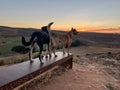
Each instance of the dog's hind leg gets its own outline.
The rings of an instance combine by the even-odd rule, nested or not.
[[[30,62],[33,62],[32,58],[32,54],[33,48],[34,47],[30,48],[29,55]]]
[[[65,54],[65,46],[63,44],[63,54]]]
[[[33,62],[32,55],[33,57],[32,53],[34,45],[36,41],[35,39],[32,44],[29,52],[29,56],[30,62]]]

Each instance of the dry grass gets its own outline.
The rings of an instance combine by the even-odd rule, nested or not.
[[[107,83],[109,84],[106,84],[106,87],[110,90],[115,90],[112,84],[111,83]]]
[[[28,54],[23,54],[25,55],[20,55],[14,56],[7,58],[1,58],[0,61],[0,66],[6,65],[19,63],[29,60]],[[34,58],[38,57],[39,53],[37,52],[33,54],[33,58]]]

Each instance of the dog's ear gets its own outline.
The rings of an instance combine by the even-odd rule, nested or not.
[[[74,27],[74,31],[78,31],[75,29]]]
[[[72,28],[72,33],[73,31],[74,35],[78,34],[78,31],[74,28]]]

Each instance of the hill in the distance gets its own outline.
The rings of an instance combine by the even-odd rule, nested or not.
[[[4,26],[0,26],[0,36],[7,36],[5,37],[10,36],[28,36],[32,34],[32,32],[36,31],[37,30],[39,29],[29,28],[16,28]]]
[[[114,46],[115,47],[120,47],[119,44],[120,46],[120,34],[109,34],[101,33],[87,32],[81,32],[76,36],[74,37],[78,39],[84,43],[89,45],[94,44],[101,45],[105,46],[103,45],[108,45],[110,47]],[[33,33],[31,32],[38,31],[41,29],[29,28],[16,28],[4,26],[0,26],[0,36],[6,36],[4,37],[15,36],[29,36]],[[61,33],[65,33],[64,31],[60,31],[56,30],[58,31],[53,30],[53,32]]]

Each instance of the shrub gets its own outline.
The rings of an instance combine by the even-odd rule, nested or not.
[[[83,43],[79,41],[81,40],[77,39],[73,41],[71,45],[73,47],[79,46],[82,45],[86,45]]]
[[[27,53],[29,50],[29,48],[26,48],[22,46],[18,45],[19,46],[14,46],[11,50],[18,53]]]
[[[81,42],[79,41],[81,40],[77,39],[73,41],[71,45],[71,47],[77,47],[75,46],[85,45],[85,44]],[[61,43],[60,43],[57,48],[58,49],[62,49],[63,47]],[[67,48],[69,46],[64,47]]]
[[[107,83],[109,84],[106,84],[106,87],[110,90],[114,90],[114,88],[112,84],[111,83]]]

